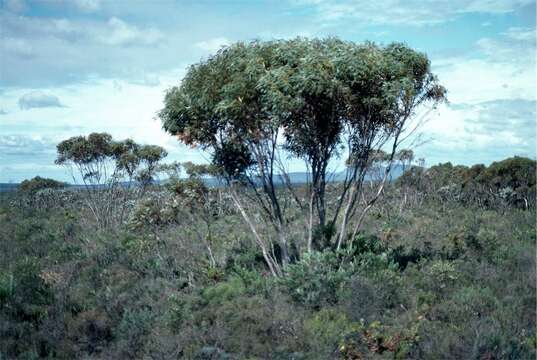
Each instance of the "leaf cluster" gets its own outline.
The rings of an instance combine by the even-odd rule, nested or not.
[[[150,183],[158,162],[168,155],[166,150],[159,146],[153,145],[140,145],[130,139],[119,141],[115,141],[110,134],[104,133],[92,133],[87,136],[75,136],[61,142],[57,145],[57,158],[55,163],[59,165],[74,165],[82,169],[86,169],[83,174],[84,178],[96,177],[99,178],[105,174],[98,174],[105,171],[101,166],[110,162],[114,164],[113,173],[117,176],[124,174],[130,179],[135,179],[143,184]]]

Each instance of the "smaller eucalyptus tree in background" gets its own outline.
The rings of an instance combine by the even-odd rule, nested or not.
[[[136,205],[129,219],[130,228],[136,232],[150,234],[159,246],[166,245],[162,240],[160,235],[164,232],[178,227],[180,231],[176,236],[190,243],[194,238],[201,247],[205,249],[210,268],[215,269],[218,262],[213,249],[221,234],[217,225],[218,219],[227,213],[221,194],[221,189],[217,187],[211,187],[208,183],[214,167],[210,165],[174,162],[158,166],[158,171],[166,176],[158,190],[152,191],[140,201]]]
[[[405,172],[410,169],[414,160],[414,152],[410,149],[403,149],[396,153],[395,158],[401,168],[401,175],[404,175]],[[403,193],[403,197],[401,200],[399,207],[399,213],[401,213],[406,206],[408,201],[409,193],[409,189],[407,185],[403,182],[401,182],[401,190]]]
[[[18,197],[18,202],[20,206],[29,209],[49,209],[58,206],[67,204],[71,200],[68,192],[64,190],[67,184],[53,179],[36,176],[36,177],[22,181],[18,187],[18,191],[22,196]]]
[[[57,155],[56,164],[64,166],[69,170],[75,184],[81,179],[83,186],[85,203],[92,214],[99,228],[104,228],[123,223],[129,202],[142,196],[153,181],[157,171],[159,162],[168,154],[162,147],[151,145],[140,145],[129,139],[122,141],[115,141],[108,133],[92,133],[87,136],[76,136],[63,141],[57,145]]]
[[[181,209],[181,219],[178,219],[178,223],[192,225],[187,228],[193,229],[197,236],[204,245],[207,250],[208,257],[211,267],[216,267],[217,263],[214,254],[213,248],[215,240],[213,226],[216,218],[222,213],[221,208],[222,204],[219,200],[219,189],[210,189],[204,179],[214,173],[214,167],[210,165],[200,164],[194,164],[190,162],[186,162],[182,164],[164,165],[163,170],[167,169],[169,179],[166,185],[174,197],[179,202]],[[179,173],[176,169],[179,165],[185,170],[187,177],[183,178],[178,177]],[[201,222],[202,226],[198,226]]]

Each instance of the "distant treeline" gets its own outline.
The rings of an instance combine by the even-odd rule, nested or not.
[[[482,164],[475,165],[470,167],[459,165],[455,166],[450,163],[439,164],[427,169],[415,166],[410,168],[397,180],[399,184],[413,189],[421,193],[425,193],[437,196],[442,200],[457,200],[464,203],[476,203],[482,206],[489,206],[501,202],[515,207],[526,208],[535,206],[536,194],[536,161],[528,158],[515,156],[498,162],[494,162],[488,167]]]
[[[393,166],[390,172],[392,181],[398,179],[398,183],[410,186],[422,191],[441,191],[454,195],[463,196],[463,193],[470,194],[486,193],[490,194],[502,191],[506,194],[511,191],[519,194],[526,193],[531,197],[531,192],[535,193],[536,161],[528,158],[516,156],[492,163],[489,167],[482,164],[477,164],[470,167],[462,165],[454,165],[450,162],[435,165],[429,168],[417,165],[409,167],[398,165]],[[71,184],[37,176],[32,179],[17,183],[0,183],[0,192],[19,190],[26,191],[36,191],[48,188],[80,188],[84,185]],[[301,184],[309,182],[312,175],[305,172],[292,172],[288,174],[293,184]],[[329,182],[342,182],[345,178],[345,171],[335,173],[329,178]],[[205,177],[204,182],[209,186],[218,186],[222,182],[214,177]],[[374,178],[371,171],[366,180]],[[157,184],[164,181],[154,180]]]
[[[18,189],[23,190],[33,189],[34,190],[38,190],[46,188],[65,188],[76,189],[85,187],[86,185],[72,184],[38,176],[37,176],[29,180],[25,180],[20,183],[0,183],[0,192],[13,191]],[[311,174],[304,172],[291,172],[288,175],[292,184],[304,184],[311,180]],[[213,177],[204,177],[203,180],[207,186],[214,187],[223,186],[224,184],[220,179]],[[403,174],[404,168],[398,164],[392,167],[390,172],[391,176],[390,179],[394,180]],[[328,180],[328,182],[340,182],[345,180],[345,171],[341,171],[339,172],[335,172]],[[276,178],[275,183],[283,184],[284,180],[280,178]],[[154,180],[154,184],[159,184],[167,180]],[[373,178],[372,173],[365,177],[368,180]],[[124,181],[123,185],[127,186],[130,184]],[[61,186],[57,186],[52,184],[61,184]],[[94,187],[99,187],[99,185],[94,185]]]

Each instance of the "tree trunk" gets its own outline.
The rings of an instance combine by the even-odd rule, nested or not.
[[[290,262],[289,251],[287,242],[285,234],[283,228],[284,227],[280,224],[278,228],[278,235],[279,243],[281,254],[281,259],[283,267],[286,267],[289,263]]]
[[[241,204],[236,193],[230,187],[230,193],[233,201],[235,205],[238,209],[253,234],[257,244],[261,249],[263,257],[268,266],[270,271],[273,276],[278,277],[282,275],[281,269],[277,263],[271,256],[263,240],[260,236],[255,227],[253,223]]]
[[[312,188],[312,192],[310,196],[309,205],[309,211],[308,232],[307,251],[310,252],[312,251],[313,233],[313,216],[314,208],[313,210],[314,196],[314,192]]]
[[[343,215],[343,219],[341,224],[340,229],[338,240],[336,248],[338,250],[340,249],[345,237],[347,224],[352,208],[353,199],[357,190],[357,185],[353,184],[350,191],[348,201]]]

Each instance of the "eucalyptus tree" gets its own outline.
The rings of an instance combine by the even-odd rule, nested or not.
[[[223,49],[207,60],[190,67],[180,86],[171,88],[166,94],[164,107],[159,113],[164,129],[185,143],[211,151],[213,164],[218,167],[230,186],[232,198],[250,227],[272,272],[277,275],[282,272],[266,234],[260,234],[236,193],[236,184],[249,184],[254,199],[276,231],[283,265],[289,261],[288,244],[285,234],[287,223],[285,204],[278,197],[275,180],[282,174],[285,181],[285,160],[292,156],[304,160],[311,174],[308,203],[309,212],[307,249],[312,250],[312,230],[314,223],[323,231],[325,227],[338,228],[339,235],[335,247],[340,247],[348,234],[348,224],[357,212],[357,202],[372,154],[392,140],[388,153],[386,170],[377,195],[370,199],[361,213],[353,232],[358,231],[360,220],[380,195],[408,122],[420,106],[429,103],[435,104],[444,99],[445,91],[431,72],[427,57],[399,43],[383,47],[371,43],[357,44],[336,39],[314,40],[299,39],[284,41],[238,43]],[[325,189],[331,161],[340,157],[345,150],[350,160],[336,206],[327,210]],[[293,196],[299,207],[304,208],[301,198]]]
[[[168,154],[163,148],[155,145],[140,145],[129,139],[122,141],[115,141],[108,133],[92,133],[87,136],[75,136],[61,142],[57,145],[57,155],[56,164],[67,167],[75,183],[81,180],[85,191],[85,202],[100,227],[106,227],[123,222],[128,201],[141,197],[153,180],[159,163]]]
[[[403,149],[399,151],[398,151],[395,157],[400,164],[401,165],[401,169],[403,173],[411,166],[413,161],[414,161],[414,152],[410,149]]]
[[[171,172],[169,166],[165,166],[163,170],[167,172],[169,177],[167,187],[173,195],[175,200],[181,205],[180,219],[177,223],[182,224],[186,223],[190,225],[186,227],[192,229],[206,248],[209,260],[212,267],[216,267],[216,261],[213,251],[213,244],[216,240],[214,228],[214,222],[221,213],[222,203],[218,201],[219,189],[212,189],[206,184],[203,178],[214,173],[213,165],[195,164],[188,162],[181,164],[172,164]],[[184,169],[188,177],[184,178],[180,177],[178,172],[173,173],[176,166],[179,166]]]
[[[445,90],[430,71],[430,63],[425,55],[417,52],[402,44],[393,44],[383,47],[370,43],[362,45],[331,38],[323,40],[308,40],[300,39],[279,42],[275,52],[282,61],[263,78],[258,87],[265,95],[264,100],[272,115],[280,118],[286,142],[285,146],[291,153],[305,160],[312,175],[312,188],[310,202],[310,220],[312,204],[316,205],[318,224],[321,230],[326,227],[325,190],[329,162],[340,155],[342,149],[346,149],[351,160],[347,167],[346,179],[342,187],[342,192],[328,228],[339,227],[338,249],[347,235],[347,222],[357,213],[357,204],[364,179],[372,163],[386,163],[378,191],[367,202],[360,214],[352,233],[354,238],[364,216],[381,194],[409,121],[423,105],[430,104],[434,107],[439,102],[445,99]],[[385,156],[378,158],[384,152],[380,149],[392,140],[391,148]],[[411,153],[404,150],[401,154],[406,159]],[[311,220],[308,249],[311,249]]]

